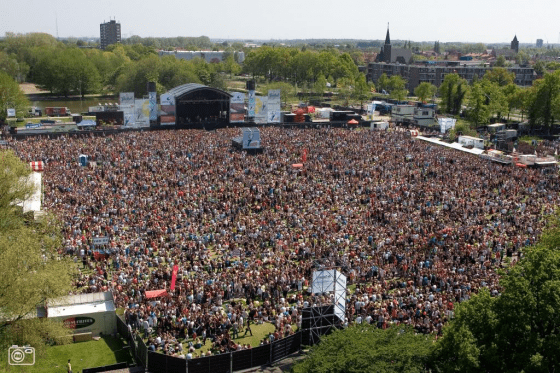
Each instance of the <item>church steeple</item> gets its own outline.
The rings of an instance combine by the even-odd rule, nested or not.
[[[388,22],[387,32],[385,42],[386,46],[388,44],[391,44],[390,39],[389,27],[389,23]]]
[[[519,51],[519,42],[516,35],[515,36],[511,43],[510,49],[515,50],[516,53],[520,52]]]
[[[382,55],[383,61],[387,63],[391,63],[392,61],[392,53],[391,49],[392,49],[390,38],[389,29],[389,22],[388,24],[386,38],[384,46],[382,48]]]

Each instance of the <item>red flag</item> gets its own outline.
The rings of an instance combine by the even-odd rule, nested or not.
[[[170,290],[174,290],[175,288],[176,279],[178,271],[178,266],[174,264],[173,269],[171,283]]]
[[[303,150],[302,163],[305,163],[307,159],[307,149],[305,149]]]

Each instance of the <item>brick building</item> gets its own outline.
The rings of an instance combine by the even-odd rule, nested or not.
[[[384,73],[389,77],[395,75],[399,75],[407,81],[407,88],[411,94],[417,86],[423,82],[427,82],[439,87],[447,74],[456,73],[470,84],[477,78],[479,79],[483,77],[487,71],[492,69],[491,67],[453,63],[448,65],[411,64],[385,63],[379,63],[375,62],[368,65],[367,76],[368,81],[376,83],[380,76]],[[507,68],[507,71],[515,73],[514,83],[520,86],[531,86],[536,77],[533,67],[526,67],[516,66]]]

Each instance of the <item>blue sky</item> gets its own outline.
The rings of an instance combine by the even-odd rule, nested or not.
[[[391,38],[418,41],[467,42],[502,43],[509,42],[516,33],[521,43],[535,43],[537,38],[543,38],[544,42],[559,43],[560,31],[560,0],[533,1],[521,0],[470,0],[466,1],[418,0],[375,1],[355,0],[338,1],[328,0],[285,0],[281,1],[223,0],[158,0],[2,0],[0,14],[0,35],[10,32],[22,33],[43,32],[56,36],[56,24],[58,19],[58,33],[60,37],[77,36],[99,36],[99,24],[114,18],[121,23],[123,37],[138,35],[143,37],[198,36],[204,35],[214,39],[293,39],[297,38],[384,39],[387,25],[390,21]]]

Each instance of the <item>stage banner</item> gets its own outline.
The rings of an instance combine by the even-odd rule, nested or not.
[[[254,119],[256,124],[263,124],[267,123],[268,117],[268,111],[267,107],[268,97],[255,96],[255,115]]]
[[[255,116],[256,99],[254,90],[250,90],[248,93],[248,117],[250,118],[254,118]]]
[[[268,123],[280,123],[281,115],[280,116],[281,108],[281,89],[275,90],[268,90]]]
[[[121,92],[120,94],[120,98],[119,103],[122,108],[122,106],[126,107],[133,106],[135,105],[135,101],[134,92]]]
[[[149,127],[150,123],[149,122],[149,117],[150,113],[149,106],[149,101],[144,99],[135,99],[134,120],[134,127]]]
[[[173,267],[171,283],[170,290],[174,290],[175,288],[176,281],[178,270],[178,265],[174,265]]]
[[[160,101],[161,109],[162,113],[160,117],[160,125],[176,125],[176,113],[175,96],[167,94],[160,95]]]
[[[148,92],[149,110],[149,120],[152,121],[156,121],[157,119],[157,105],[156,92]]]
[[[245,94],[238,92],[233,92],[230,101],[230,123],[237,123],[245,121]]]
[[[129,105],[125,106],[120,105],[120,109],[123,113],[123,117],[124,123],[122,124],[126,127],[136,127],[135,124],[135,106],[134,104],[130,106]]]

